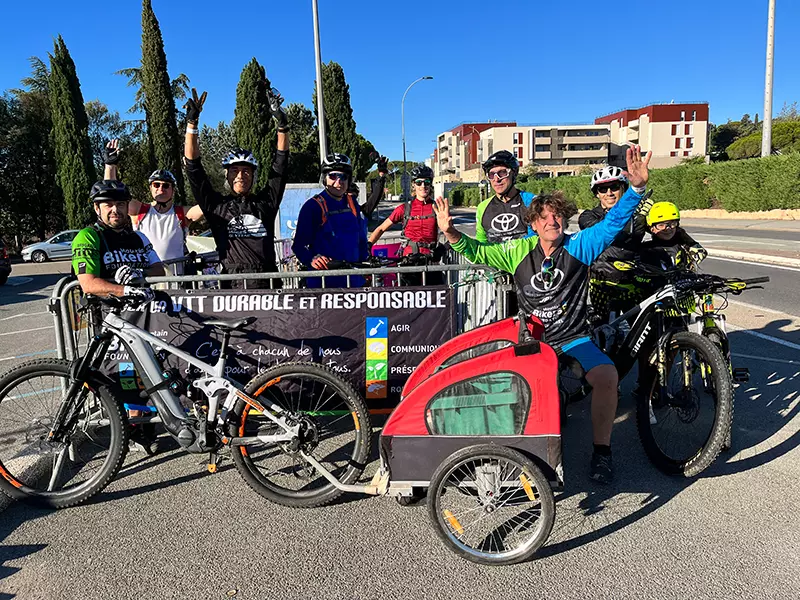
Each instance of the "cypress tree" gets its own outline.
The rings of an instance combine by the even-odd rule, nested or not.
[[[181,146],[176,121],[176,111],[173,93],[167,69],[167,61],[160,26],[152,8],[151,0],[143,0],[142,9],[142,58],[140,75],[143,93],[149,143],[154,161],[153,169],[168,169],[173,172],[178,182],[176,193],[183,200],[183,175],[180,162]]]
[[[266,91],[270,84],[266,76],[265,68],[253,57],[242,71],[237,88],[235,114],[232,125],[235,133],[238,146],[252,151],[259,163],[259,171],[265,175],[259,178],[253,191],[259,190],[266,184],[270,166],[273,159],[277,143],[276,128],[270,114]]]
[[[337,63],[332,61],[322,66],[323,93],[325,106],[326,128],[328,143],[328,152],[334,152],[343,153],[349,156],[353,162],[354,172],[354,178],[358,181],[364,180],[370,165],[367,157],[373,148],[370,143],[356,132],[356,123],[354,119],[349,90],[342,67]],[[313,96],[315,116],[318,118],[316,91]]]
[[[287,118],[290,130],[290,146],[291,158],[288,179],[289,183],[303,183],[316,182],[319,178],[319,150],[318,131],[316,126],[313,112],[301,103],[291,103],[286,108]]]
[[[57,170],[57,180],[64,196],[67,221],[70,227],[77,228],[84,226],[93,215],[88,198],[95,174],[88,133],[88,121],[75,65],[60,34],[54,43],[54,50],[50,57],[50,78],[49,85],[50,105],[53,125],[52,134]]]

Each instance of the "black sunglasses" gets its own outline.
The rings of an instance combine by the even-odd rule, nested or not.
[[[413,182],[417,185],[424,185],[429,186],[432,184],[432,180],[428,179],[417,179]]]
[[[151,184],[154,188],[159,189],[170,189],[172,184],[169,182],[163,182],[155,181]]]
[[[595,189],[597,193],[606,193],[609,191],[615,192],[622,189],[622,184],[618,182],[614,182],[616,183],[598,185]]]

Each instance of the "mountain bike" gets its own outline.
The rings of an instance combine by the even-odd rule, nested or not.
[[[231,334],[253,324],[255,316],[232,321],[206,320],[203,325],[223,335],[217,362],[210,365],[122,319],[121,310],[146,308],[135,299],[86,297],[86,310],[92,311],[99,326],[84,355],[72,362],[64,360],[35,360],[15,367],[0,378],[0,490],[16,499],[58,509],[82,503],[105,488],[120,470],[128,450],[129,424],[119,386],[99,370],[114,339],[127,350],[144,387],[137,397],[151,400],[167,433],[188,453],[208,454],[208,472],[215,473],[225,451],[229,453],[237,470],[252,489],[272,502],[295,507],[311,507],[326,504],[348,490],[362,472],[369,457],[372,427],[365,401],[351,385],[321,365],[307,362],[283,363],[264,370],[244,386],[225,376],[226,356]],[[163,367],[158,355],[170,354],[188,363],[188,375]],[[191,390],[192,407],[186,412],[178,395]]]
[[[667,282],[649,297],[609,323],[595,328],[593,336],[598,346],[614,361],[621,380],[640,358],[640,385],[644,391],[637,400],[636,416],[639,435],[646,453],[655,466],[666,473],[695,476],[711,465],[729,440],[733,410],[733,377],[728,358],[709,334],[724,335],[724,317],[706,305],[696,315],[697,299],[718,294],[739,293],[748,286],[767,282],[768,278],[730,279],[678,270],[647,270],[643,272],[665,278]],[[568,403],[584,397],[590,389],[579,364],[562,353],[560,360],[560,377],[562,384],[562,416]]]

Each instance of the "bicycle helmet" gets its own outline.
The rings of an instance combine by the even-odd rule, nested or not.
[[[332,172],[342,172],[351,177],[353,172],[352,163],[349,157],[340,153],[333,153],[327,155],[321,166],[321,171],[323,175]]]
[[[238,148],[234,148],[222,159],[222,166],[226,169],[231,166],[238,165],[244,165],[252,167],[256,171],[258,167],[258,162],[256,158],[250,150]]]
[[[680,215],[678,207],[673,202],[662,202],[664,201],[653,204],[653,205],[648,213],[646,220],[648,226],[652,226],[658,223],[670,221],[680,220]]]
[[[628,179],[624,172],[621,168],[614,166],[607,166],[593,173],[590,184],[590,190],[594,193],[596,186],[606,183],[621,182],[627,189],[628,183]]]
[[[130,201],[131,197],[129,190],[122,181],[114,180],[102,180],[95,183],[92,187],[90,193],[90,200],[94,203],[111,200],[112,201]]]
[[[152,173],[148,179],[149,183],[156,181],[168,182],[175,186],[177,183],[175,176],[168,170],[157,170]]]
[[[482,167],[486,175],[488,176],[490,170],[497,166],[504,166],[508,168],[512,171],[512,181],[515,181],[519,170],[519,163],[516,157],[510,152],[506,150],[502,150],[493,154],[483,163]]]
[[[430,167],[423,165],[418,165],[413,168],[410,173],[412,180],[417,179],[433,179],[434,175],[433,171]]]

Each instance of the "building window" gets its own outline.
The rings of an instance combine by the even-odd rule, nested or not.
[[[681,138],[676,138],[675,141],[675,147],[676,149],[680,149],[681,147]]]
[[[513,134],[513,144],[517,145],[518,144],[523,144],[523,134],[522,132],[518,132]]]
[[[696,110],[693,110],[692,113],[692,121],[695,121],[696,119]]]
[[[523,149],[522,147],[518,147],[516,148],[515,149],[515,154],[518,159],[523,157]]]
[[[685,121],[686,116],[686,112],[685,111],[681,111],[680,121]]]
[[[676,136],[677,134],[677,125],[675,124],[674,123],[671,127],[671,134],[672,136]]]
[[[535,146],[535,152],[549,152],[550,150],[550,145],[538,144],[536,145]]]
[[[690,156],[690,152],[688,151],[684,151],[683,156],[686,157]]]
[[[540,138],[545,138],[550,137],[550,132],[547,130],[537,130],[535,134],[535,137]]]
[[[685,124],[684,127],[684,135],[690,135],[691,131],[691,125],[689,124]]]
[[[687,138],[686,139],[686,148],[693,148],[693,138],[689,137]]]
[[[677,151],[671,151],[670,154],[671,157],[677,157],[678,154]]]

